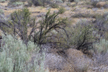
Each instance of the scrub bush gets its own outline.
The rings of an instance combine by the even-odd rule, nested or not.
[[[67,19],[66,18],[62,19],[61,20],[58,16],[60,12],[51,14],[50,11],[50,9],[45,16],[44,18],[43,16],[43,20],[38,22],[37,24],[35,20],[35,18],[31,18],[30,15],[30,13],[28,9],[21,9],[23,10],[16,11],[11,14],[11,16],[10,20],[6,21],[7,20],[0,20],[0,26],[1,24],[0,28],[4,33],[5,34],[7,33],[13,35],[13,36],[17,36],[21,38],[22,41],[23,39],[23,41],[27,46],[28,41],[30,40],[37,44],[40,44],[38,45],[48,42],[48,38],[52,37],[51,36],[50,33],[52,30],[56,30],[56,32],[61,29],[64,30],[64,27],[65,29]],[[31,28],[29,35],[28,33],[28,29]]]
[[[96,18],[96,22],[95,20],[94,25],[97,30],[97,32],[101,39],[102,38],[103,38],[107,40],[108,38],[108,13],[107,12],[103,14],[104,15],[98,16]]]
[[[64,32],[64,28],[65,28],[67,23],[67,19],[66,18],[62,19],[61,19],[58,17],[59,13],[60,12],[51,14],[50,11],[51,10],[49,10],[42,21],[40,23],[39,30],[40,31],[36,32],[35,33],[33,41],[34,39],[34,43],[41,44],[48,42],[52,42],[51,39],[53,36],[52,34],[51,36],[51,32],[54,31],[58,33],[59,30],[63,30]]]
[[[28,37],[27,32],[28,27],[27,27],[29,23],[31,18],[30,19],[30,14],[29,10],[25,8],[26,9],[19,10],[12,13],[9,20],[2,20],[0,21],[1,25],[0,28],[4,33],[8,33],[15,36],[17,35],[18,36],[23,40],[26,45],[29,39],[30,34]]]

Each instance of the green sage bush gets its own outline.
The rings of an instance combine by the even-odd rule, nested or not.
[[[99,43],[95,43],[94,46],[94,47],[98,54],[99,53],[105,53],[103,54],[108,53],[108,41],[104,39],[101,39]]]
[[[107,67],[108,64],[108,60],[107,62],[108,56],[108,40],[104,39],[100,39],[100,41],[96,43],[93,44],[94,52],[93,58],[97,59],[96,60],[94,63],[94,65],[97,65],[97,66],[102,65],[106,65]],[[96,63],[97,63],[98,64],[96,64]]]
[[[43,52],[41,56],[39,56],[39,50],[40,48],[35,44],[34,46],[34,43],[30,41],[29,41],[27,45],[24,44],[22,40],[18,39],[15,39],[17,38],[10,36],[12,35],[6,35],[8,36],[3,36],[1,48],[2,50],[0,53],[0,72],[49,72],[45,70],[44,67],[44,62],[43,64],[44,60],[44,54]],[[35,55],[34,59],[33,57],[32,59],[33,55]],[[39,63],[40,61],[40,65]]]

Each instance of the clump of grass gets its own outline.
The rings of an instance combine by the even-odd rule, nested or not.
[[[60,9],[59,7],[59,14],[62,14],[66,11],[65,8],[61,7]]]
[[[59,8],[59,5],[55,3],[53,3],[49,5],[53,8]]]

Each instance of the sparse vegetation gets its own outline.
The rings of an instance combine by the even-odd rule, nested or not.
[[[97,72],[107,72],[108,70],[108,39],[108,14],[107,10],[108,3],[107,5],[108,0],[4,0],[0,0],[0,31],[0,72],[94,72],[94,70]]]

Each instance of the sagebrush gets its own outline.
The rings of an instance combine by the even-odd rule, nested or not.
[[[39,49],[41,49],[35,44],[34,46],[34,43],[30,41],[29,41],[27,45],[24,44],[23,41],[15,38],[10,35],[6,35],[8,36],[4,36],[2,40],[2,42],[0,54],[0,72],[32,72],[30,71],[35,72],[49,72],[45,70],[44,67],[44,54],[43,52],[40,57],[39,53]],[[33,55],[35,55],[34,59],[33,57],[32,59]],[[40,61],[40,65],[39,63]]]

